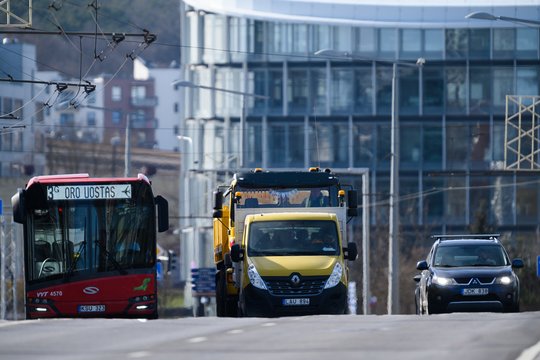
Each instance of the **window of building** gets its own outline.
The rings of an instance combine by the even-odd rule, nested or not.
[[[418,217],[419,209],[419,205],[420,199],[416,196],[411,196],[411,194],[419,194],[419,183],[418,176],[400,176],[399,181],[399,196],[405,199],[399,201],[398,205],[399,207],[400,223],[405,224],[413,225],[418,224],[419,216]]]
[[[23,100],[21,99],[13,99],[13,109],[12,111],[14,116],[20,119],[23,119]]]
[[[304,167],[304,138],[303,123],[284,123],[278,122],[274,123],[270,122],[268,126],[269,131],[268,142],[268,147],[273,150],[268,152],[269,158],[269,167]]]
[[[268,109],[271,114],[283,114],[283,75],[281,69],[279,70],[270,70],[268,73],[269,77],[268,86],[268,93],[270,97],[268,103],[269,109]]]
[[[377,93],[376,95],[376,99],[377,115],[386,115],[391,114],[392,96],[392,75],[393,71],[392,66],[378,65],[376,69],[376,77],[377,81],[376,88]]]
[[[509,95],[514,94],[514,72],[512,67],[497,67],[493,69],[493,95],[492,99],[493,111],[495,113],[504,114],[506,107],[506,96]]]
[[[248,73],[248,91],[254,94],[266,96],[266,70],[253,70]],[[251,114],[264,114],[266,107],[266,99],[259,97],[250,97],[249,102],[249,108]]]
[[[311,91],[310,98],[313,103],[309,105],[311,109],[313,114],[326,114],[326,107],[327,103],[326,98],[327,88],[326,77],[326,73],[325,69],[310,69],[310,82],[311,80],[310,89]]]
[[[248,167],[260,167],[263,161],[263,141],[262,124],[259,122],[247,122],[246,144],[247,148],[245,151],[245,160]]]
[[[491,40],[490,29],[470,29],[469,40],[469,58],[477,58],[486,59],[490,58]]]
[[[349,69],[333,69],[332,72],[331,103],[331,111],[334,113],[350,113],[353,95],[353,70]]]
[[[374,165],[375,145],[375,129],[373,124],[355,123],[353,126],[353,146],[354,166],[359,167],[370,167]]]
[[[470,67],[470,72],[469,76],[470,80],[470,88],[469,92],[470,96],[470,100],[469,105],[471,114],[489,114],[492,97],[491,94],[491,75],[489,67]]]
[[[492,177],[485,177],[471,176],[469,182],[469,202],[468,206],[470,210],[469,213],[469,224],[478,232],[482,232],[484,226],[488,224],[492,224],[493,222],[492,218],[491,203],[493,196],[491,189],[492,185]]]
[[[291,24],[292,36],[292,52],[295,54],[306,54],[308,50],[307,45],[308,35],[307,37],[308,31],[308,26],[303,24]]]
[[[87,113],[87,125],[90,127],[95,127],[96,125],[96,113],[92,111],[91,111]]]
[[[516,29],[516,56],[520,58],[530,58],[537,59],[538,54],[539,40],[538,28],[532,28],[520,27]]]
[[[442,125],[425,125],[423,129],[423,149],[422,153],[424,168],[429,169],[442,169],[443,149],[443,144]]]
[[[250,60],[259,60],[264,59],[265,49],[265,43],[268,39],[265,35],[265,26],[267,23],[261,21],[253,20],[248,20],[248,24],[249,30],[247,31],[248,39],[248,48],[249,56],[248,54]]]
[[[3,97],[2,99],[1,97],[2,103],[2,107],[1,105],[2,111],[3,109],[2,115],[8,115],[12,114],[13,110],[13,108],[12,99],[8,97]]]
[[[444,222],[447,224],[462,224],[467,221],[466,216],[467,203],[466,176],[453,176],[448,178],[447,177],[445,192],[445,205]]]
[[[443,112],[444,92],[444,72],[442,67],[427,67],[422,70],[423,72],[423,113],[427,115],[430,114],[440,114]]]
[[[354,94],[353,98],[354,113],[359,114],[372,114],[373,110],[373,85],[372,66],[368,67],[362,67],[354,69]]]
[[[174,113],[178,113],[179,111],[179,103],[177,102],[176,101],[173,105],[173,111]]]
[[[113,111],[111,114],[111,118],[112,124],[117,125],[121,124],[122,119],[121,112],[117,111]]]
[[[396,48],[397,29],[391,28],[380,28],[379,31],[379,56],[387,58],[395,58]]]
[[[121,101],[122,97],[122,88],[119,86],[112,86],[111,91],[111,97],[112,101]]]
[[[446,166],[447,170],[454,170],[461,169],[463,170],[468,169],[469,163],[468,161],[469,157],[469,145],[471,141],[469,129],[468,125],[461,123],[450,123],[446,129],[446,155],[447,159]]]
[[[430,60],[435,59],[442,59],[444,50],[444,33],[442,29],[424,29],[424,56]]]
[[[13,142],[12,147],[13,145],[12,151],[16,151],[19,152],[23,151],[23,133],[22,131],[18,131],[13,133],[13,138],[12,136]]]
[[[333,42],[334,46],[332,48],[336,50],[350,53],[352,48],[352,28],[349,26],[335,26],[332,28],[333,34]]]
[[[2,151],[12,151],[13,137],[13,133],[2,133],[2,142],[1,140]]]
[[[433,224],[438,226],[443,223],[444,209],[445,206],[444,201],[444,192],[435,190],[444,190],[444,181],[442,178],[434,177],[425,177],[423,183],[423,189],[425,193],[422,197],[423,218],[426,225]]]
[[[483,169],[488,168],[491,162],[491,136],[489,123],[478,122],[475,124],[471,125],[470,146],[470,160],[472,169]],[[503,144],[495,144],[495,146],[500,146]]]
[[[380,170],[382,168],[387,170],[390,163],[391,151],[391,128],[390,124],[381,124],[376,126],[377,132],[377,139],[376,137],[377,145],[377,166]]]
[[[516,216],[518,224],[538,224],[538,188],[537,184],[530,184],[530,179],[522,178],[518,180],[523,183],[516,187]]]
[[[400,32],[400,57],[405,58],[417,58],[421,55],[422,45],[422,34],[420,29],[402,29]]]
[[[290,114],[305,114],[307,110],[308,98],[308,75],[307,70],[301,69],[289,69],[289,72],[287,82],[288,92],[287,90],[288,100],[288,110]]]
[[[493,58],[511,58],[514,56],[515,46],[515,35],[516,37],[515,29],[511,28],[493,28]]]
[[[309,164],[320,164],[321,167],[348,167],[348,124],[337,120],[333,120],[330,122],[319,122],[310,124],[310,129],[309,159]]]
[[[315,52],[322,49],[331,49],[330,36],[330,30],[331,30],[330,26],[324,25],[314,25],[312,28],[312,47],[311,52]]]
[[[419,114],[419,68],[403,67],[398,67],[399,87],[399,114]]]
[[[146,86],[138,85],[131,87],[131,98],[134,99],[145,99],[146,97]]]
[[[422,151],[421,137],[422,133],[421,124],[402,124],[400,128],[400,166],[405,169],[410,167],[416,169],[417,169],[421,161]]]
[[[538,67],[517,67],[517,94],[520,95],[535,95],[535,96],[539,94],[538,71]]]
[[[226,61],[227,52],[222,50],[226,48],[226,39],[225,37],[227,33],[226,28],[226,19],[223,15],[210,14],[206,14],[203,19],[204,23],[204,27],[203,62],[208,63],[222,63]]]
[[[69,130],[73,130],[73,128],[75,124],[74,114],[72,113],[61,113],[60,116],[60,126],[68,128]]]
[[[446,69],[446,109],[448,114],[461,114],[466,113],[466,100],[467,96],[466,79],[466,71],[465,67],[447,67]]]
[[[376,32],[374,28],[360,27],[356,27],[358,28],[354,28],[355,38],[355,42],[354,51],[367,55],[373,55],[376,50]]]
[[[467,57],[468,43],[468,33],[467,29],[447,29],[445,35],[446,57],[450,59],[463,58]]]
[[[246,55],[245,54],[247,51],[247,19],[244,19],[236,17],[228,17],[229,25],[229,44],[231,60],[234,62],[240,62],[244,60]]]

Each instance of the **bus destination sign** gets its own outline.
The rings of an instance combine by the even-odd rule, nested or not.
[[[131,199],[131,184],[101,184],[99,185],[61,185],[47,186],[47,200],[88,200],[111,199]]]

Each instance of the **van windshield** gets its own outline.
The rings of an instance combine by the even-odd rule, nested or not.
[[[274,256],[309,255],[339,255],[340,253],[338,230],[335,222],[327,220],[281,220],[279,221],[274,221],[254,222],[250,224],[247,248],[248,256]]]

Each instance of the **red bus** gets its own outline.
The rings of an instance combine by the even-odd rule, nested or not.
[[[168,230],[168,204],[166,199],[160,196],[154,197],[149,179],[141,174],[132,178],[93,178],[86,174],[71,174],[65,175],[39,176],[32,178],[24,189],[19,189],[12,199],[14,221],[22,224],[24,229],[25,301],[27,319],[65,317],[112,317],[157,318],[156,249],[156,230],[162,232]]]

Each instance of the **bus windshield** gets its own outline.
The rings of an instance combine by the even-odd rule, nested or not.
[[[331,187],[295,188],[246,188],[238,187],[235,191],[241,193],[241,198],[237,205],[240,208],[265,207],[335,207],[339,206],[337,188]]]
[[[28,251],[29,263],[27,276],[29,281],[53,277],[69,277],[79,273],[115,271],[122,273],[129,269],[153,267],[155,259],[155,221],[152,201],[144,205],[130,199],[113,200],[71,201],[49,201],[46,208],[35,209],[31,211],[28,232]]]
[[[278,256],[301,255],[339,255],[340,251],[337,228],[335,222],[324,220],[285,220],[283,221],[274,221],[254,222],[250,224],[247,251],[249,256]]]

